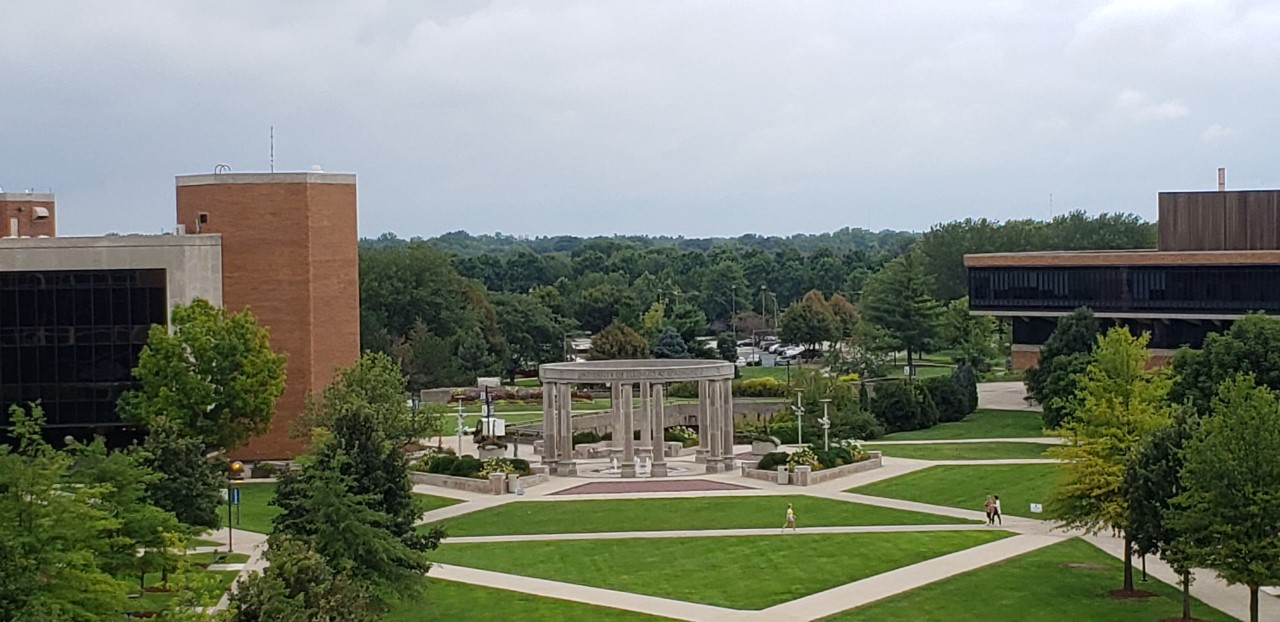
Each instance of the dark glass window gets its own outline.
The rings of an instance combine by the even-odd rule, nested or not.
[[[8,426],[7,411],[10,404],[39,401],[43,407],[48,428],[71,431],[89,429],[97,431],[121,425],[114,405],[121,393],[136,386],[131,375],[151,325],[166,322],[167,295],[164,270],[127,270],[12,272],[0,273],[0,424]]]
[[[1159,313],[1236,314],[1248,311],[1280,312],[1280,266],[1144,266],[1140,267],[1114,266],[1110,267],[973,268],[969,270],[970,306],[976,310],[1068,310],[1080,307],[1088,307],[1099,312],[1155,312]]]

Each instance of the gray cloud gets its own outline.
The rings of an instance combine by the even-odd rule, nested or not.
[[[1270,76],[1280,64],[1280,7],[1268,2],[1016,2],[626,2],[68,2],[0,1],[7,36],[1,38],[0,185],[51,187],[59,194],[63,232],[157,231],[172,221],[172,177],[225,162],[242,171],[267,168],[267,127],[275,124],[278,170],[313,166],[359,173],[362,234],[432,235],[454,229],[536,234],[637,232],[715,235],[829,230],[843,226],[914,228],[969,215],[1005,218],[1048,215],[1049,192],[1058,209],[1127,210],[1154,217],[1154,193],[1163,189],[1212,188],[1216,166],[1228,166],[1231,187],[1280,185],[1269,140],[1280,128],[1274,111],[1280,88]]]

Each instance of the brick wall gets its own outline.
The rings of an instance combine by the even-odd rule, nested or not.
[[[349,365],[359,357],[359,332],[356,202],[354,179],[349,183],[317,183],[315,174],[233,174],[177,178],[177,223],[185,225],[187,232],[218,233],[222,235],[223,301],[231,310],[250,309],[269,332],[272,348],[286,356],[286,387],[268,432],[233,452],[234,458],[252,460],[293,458],[303,447],[303,441],[289,437],[291,424],[304,409],[307,393],[321,391],[337,368]],[[201,213],[207,214],[207,222],[196,226]]]
[[[1023,371],[1038,364],[1039,350],[1036,346],[1016,345],[1011,353],[1013,369]],[[1167,365],[1176,351],[1172,350],[1154,349],[1149,351],[1150,355],[1147,364],[1147,369],[1154,369]]]
[[[32,200],[15,193],[7,193],[6,198],[0,198],[0,237],[8,237],[12,235],[10,229],[11,219],[18,218],[18,235],[27,237],[56,236],[56,216],[54,200]],[[38,219],[34,217],[34,207],[43,207],[48,213],[48,218]],[[44,199],[50,195],[39,195]]]

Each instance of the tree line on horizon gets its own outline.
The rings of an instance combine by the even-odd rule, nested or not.
[[[963,258],[966,253],[1146,248],[1155,246],[1155,226],[1135,215],[1071,212],[1047,221],[970,219],[940,224],[922,234],[845,228],[833,233],[693,239],[666,236],[556,237],[524,238],[501,234],[481,235],[453,232],[435,238],[404,240],[390,234],[360,241],[361,347],[390,354],[403,364],[412,388],[471,384],[476,376],[500,375],[513,377],[542,363],[565,360],[564,338],[569,335],[594,335],[617,322],[653,341],[669,327],[692,347],[697,337],[782,330],[786,311],[815,291],[825,300],[837,295],[861,312],[868,280],[896,259],[910,256],[910,273],[897,278],[912,281],[912,296],[947,305],[967,295]],[[891,322],[893,301],[881,301],[871,313]]]

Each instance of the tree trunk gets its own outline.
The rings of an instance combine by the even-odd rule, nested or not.
[[[1255,585],[1250,585],[1250,622],[1259,622],[1259,587]]]
[[[1183,596],[1182,603],[1184,620],[1191,620],[1191,603],[1190,586],[1191,578],[1190,571],[1189,571],[1182,574],[1182,588]]]
[[[915,375],[915,363],[912,354],[913,354],[911,346],[907,345],[906,348],[906,359],[908,371],[907,375],[909,380],[913,379]]]
[[[1126,531],[1124,538],[1124,545],[1125,549],[1124,562],[1124,583],[1123,588],[1126,592],[1130,592],[1134,591],[1132,552],[1130,537]]]

